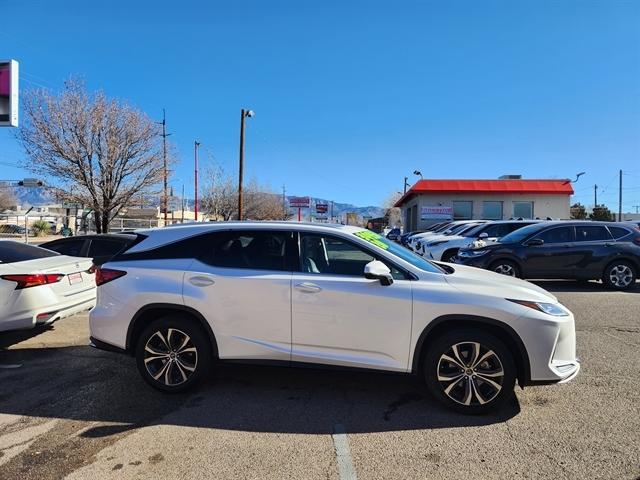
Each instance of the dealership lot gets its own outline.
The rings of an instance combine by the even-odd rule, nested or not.
[[[457,415],[439,406],[414,380],[403,376],[242,366],[225,367],[193,393],[167,396],[151,390],[138,376],[133,359],[88,348],[87,315],[80,315],[57,322],[52,330],[0,333],[0,477],[4,479],[89,478],[178,478],[341,478],[347,478],[351,467],[358,478],[637,478],[640,473],[640,317],[640,285],[628,292],[606,292],[598,283],[540,282],[575,313],[579,353],[584,365],[580,375],[569,384],[517,390],[517,400],[501,415],[474,417]]]

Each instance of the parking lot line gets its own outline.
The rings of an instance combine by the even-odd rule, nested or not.
[[[340,480],[357,480],[357,476],[353,464],[350,452],[347,435],[344,426],[340,424],[336,424],[334,427],[334,432],[332,436],[333,441],[336,453],[339,477]]]

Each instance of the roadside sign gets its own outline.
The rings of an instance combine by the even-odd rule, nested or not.
[[[448,206],[426,206],[421,208],[421,220],[451,220],[453,217],[453,208]]]
[[[18,62],[14,60],[4,61],[0,60],[0,127],[18,127],[18,111],[19,85]]]
[[[290,207],[295,208],[309,208],[310,204],[310,198],[308,197],[290,197],[289,200]]]
[[[328,210],[329,205],[326,203],[316,203],[315,207],[318,214],[325,214],[329,211]]]

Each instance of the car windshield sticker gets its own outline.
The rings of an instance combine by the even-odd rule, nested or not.
[[[357,236],[382,249],[387,250],[390,248],[385,242],[381,240],[382,237],[375,233],[367,230],[363,230],[353,233]]]

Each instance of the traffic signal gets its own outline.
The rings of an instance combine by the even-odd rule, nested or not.
[[[18,62],[14,60],[0,61],[0,127],[6,126],[13,127],[18,127],[18,104],[19,92],[18,83],[19,79],[18,68]]]

